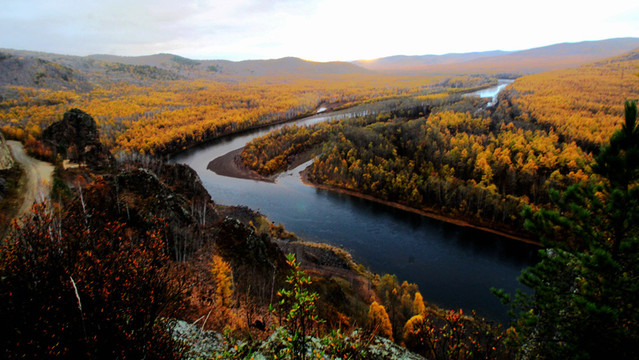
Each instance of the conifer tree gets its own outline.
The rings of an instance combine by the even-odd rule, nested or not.
[[[232,287],[232,273],[230,264],[218,255],[214,255],[213,258],[212,268],[211,270],[215,280],[216,286],[215,292],[216,298],[216,302],[223,307],[228,307],[231,303],[233,294]]]
[[[562,194],[552,191],[551,196],[557,210],[541,210],[534,213],[528,208],[525,212],[527,228],[540,236],[545,248],[540,253],[541,259],[539,263],[523,272],[520,281],[535,291],[534,298],[518,294],[515,303],[522,311],[515,326],[522,358],[567,359],[621,359],[636,358],[639,354],[639,309],[636,304],[639,297],[639,189],[639,130],[636,123],[636,102],[628,101],[625,108],[625,125],[612,136],[609,144],[602,149],[593,168],[601,177],[601,182],[575,185]]]
[[[415,297],[413,303],[413,313],[414,315],[418,315],[425,316],[426,312],[426,310],[423,298],[420,292],[415,292]]]
[[[368,318],[368,327],[376,332],[381,336],[385,337],[393,341],[393,335],[392,326],[388,315],[384,306],[379,304],[375,300],[371,305],[369,309]]]

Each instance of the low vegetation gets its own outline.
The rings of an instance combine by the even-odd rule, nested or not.
[[[167,331],[168,319],[180,312],[185,288],[169,271],[169,259],[165,252],[160,227],[141,233],[123,223],[106,221],[98,209],[83,210],[81,204],[77,201],[65,209],[64,213],[55,213],[43,206],[36,206],[28,220],[5,238],[0,249],[2,256],[0,267],[2,290],[0,294],[2,301],[1,316],[5,322],[2,332],[3,357],[11,359],[43,357],[50,358],[142,358],[173,359],[180,352],[181,346],[173,340]]]

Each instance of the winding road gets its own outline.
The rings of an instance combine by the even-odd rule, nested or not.
[[[24,185],[23,196],[24,199],[20,208],[16,215],[19,218],[29,212],[32,207],[34,202],[40,202],[48,199],[52,183],[52,176],[54,168],[52,164],[35,159],[27,155],[22,144],[17,141],[6,141],[11,150],[16,161],[21,165],[25,172],[26,180]]]

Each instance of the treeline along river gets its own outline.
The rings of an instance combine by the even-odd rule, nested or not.
[[[282,125],[277,125],[217,140],[174,157],[171,161],[187,164],[197,171],[204,185],[216,202],[225,205],[245,205],[264,214],[275,223],[283,223],[288,230],[309,241],[325,243],[344,248],[352,254],[355,260],[378,274],[396,274],[400,282],[405,280],[417,284],[425,300],[445,308],[460,309],[469,312],[474,309],[482,316],[503,322],[508,321],[507,310],[489,290],[492,286],[514,292],[519,286],[517,279],[521,270],[533,264],[536,257],[536,246],[470,228],[459,226],[418,215],[357,197],[314,188],[301,183],[299,172],[308,166],[309,162],[283,174],[273,183],[221,176],[206,168],[212,160],[242,147],[253,138],[264,135]],[[317,115],[297,121],[297,125],[306,125],[328,120],[337,116],[348,117],[350,113],[346,112]],[[500,84],[494,88],[482,90],[480,96],[493,97],[504,85]]]

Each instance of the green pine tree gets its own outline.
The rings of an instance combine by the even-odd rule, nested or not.
[[[533,297],[518,293],[513,305],[521,311],[514,326],[513,338],[520,351],[521,359],[629,359],[639,357],[639,221],[639,129],[636,121],[637,117],[636,102],[628,101],[625,108],[626,121],[622,128],[615,133],[597,157],[593,169],[602,178],[596,183],[574,185],[561,194],[555,191],[550,193],[557,210],[543,210],[533,213],[529,208],[524,211],[527,229],[539,235],[545,249],[540,252],[540,263],[523,272],[520,281],[535,291]],[[508,301],[508,296],[501,294]]]

